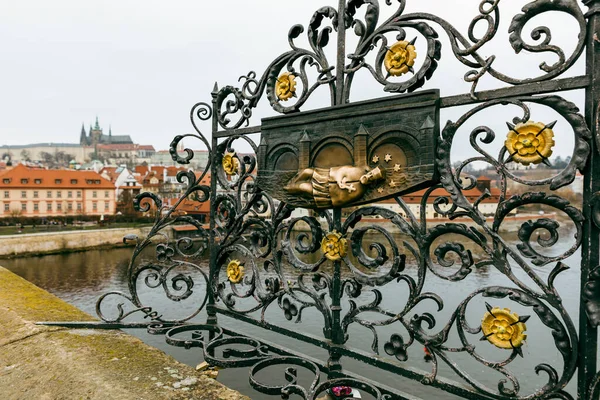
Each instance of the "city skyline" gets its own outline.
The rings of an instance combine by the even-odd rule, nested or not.
[[[293,24],[302,24],[306,28],[316,10],[325,5],[336,6],[336,0],[277,1],[277,9],[294,10],[284,18],[267,16],[274,6],[270,0],[206,2],[184,1],[167,5],[158,1],[147,1],[142,8],[135,0],[115,2],[59,0],[51,4],[38,0],[28,0],[6,4],[0,19],[0,37],[4,37],[3,50],[5,57],[0,108],[9,110],[0,122],[0,145],[16,145],[51,142],[71,142],[83,123],[96,116],[112,126],[113,134],[131,135],[135,142],[152,144],[157,150],[167,149],[174,135],[194,132],[189,120],[190,109],[196,102],[209,102],[215,80],[221,86],[238,84],[238,77],[254,70],[259,76],[273,59],[289,49],[287,33]],[[535,77],[543,73],[538,67],[541,62],[552,63],[556,61],[552,54],[515,54],[508,40],[509,17],[500,21],[501,40],[489,44],[496,57],[494,67],[509,74]],[[471,85],[463,79],[469,69],[455,60],[449,52],[450,44],[440,27],[436,25],[442,44],[442,57],[439,69],[422,89],[440,88],[442,97],[468,91]],[[569,50],[578,28],[569,17],[552,13],[538,18],[542,24],[561,27],[561,34],[552,38],[552,43]],[[444,13],[450,22],[465,30],[478,9],[478,2],[461,0]],[[355,78],[352,101],[387,96],[379,85],[366,73]],[[493,126],[500,138],[507,132],[505,123],[515,117],[515,110],[482,114],[471,121],[473,126],[484,124],[493,116],[496,120]],[[565,157],[573,139],[566,123],[560,119],[555,130],[558,138],[565,138],[564,146],[555,146],[555,155]],[[321,88],[304,109],[327,106],[329,99],[326,88]],[[275,115],[265,98],[254,112],[253,125],[259,125],[261,117]],[[426,7],[414,2],[407,4],[407,11],[424,11],[444,7],[445,1],[431,0]],[[458,119],[467,108],[458,107],[452,110],[442,110],[441,122]],[[515,15],[528,0],[503,4],[503,16]],[[505,86],[486,74],[476,89],[483,90]],[[582,107],[583,92],[563,92],[566,98]],[[556,119],[553,113],[542,110],[532,116],[535,120]],[[562,78],[584,72],[581,60]],[[354,47],[356,37],[349,30],[348,39],[349,53]],[[245,30],[252,31],[253,40],[248,40],[239,34]],[[469,157],[460,146],[455,149],[458,158]],[[210,122],[200,126],[206,136],[210,136]],[[327,46],[329,60],[334,59],[334,44]],[[497,138],[490,151],[495,153],[503,141]],[[382,19],[394,8],[382,5]],[[306,47],[306,38],[304,33],[297,41]],[[417,40],[417,54],[424,44],[422,38]],[[188,147],[201,148],[200,143],[189,142]]]

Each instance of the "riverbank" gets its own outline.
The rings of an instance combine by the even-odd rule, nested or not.
[[[42,233],[11,235],[2,236],[2,240],[0,240],[0,259],[20,257],[46,255],[64,253],[84,251],[95,249],[115,248],[135,245],[135,241],[125,242],[123,239],[125,235],[136,235],[141,238],[146,236],[152,228],[150,227],[136,228],[100,229],[92,230]]]
[[[31,399],[181,399],[188,398],[213,400],[248,400],[248,398],[197,372],[194,368],[178,362],[161,351],[147,345],[138,339],[117,330],[79,330],[36,325],[35,321],[92,321],[92,317],[12,273],[0,266],[0,386],[2,390],[2,399],[13,400],[26,398]]]
[[[97,230],[112,229],[139,228],[153,225],[150,223],[118,223],[104,224],[104,225],[96,223],[76,223],[74,224],[53,224],[37,225],[33,224],[0,226],[0,237],[4,236],[29,234],[44,233],[56,233],[74,231],[84,231]]]

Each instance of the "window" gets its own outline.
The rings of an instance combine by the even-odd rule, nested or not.
[[[93,202],[93,210],[96,211],[97,211],[97,203],[95,202]]]
[[[9,191],[4,191],[4,198],[9,198]]]
[[[71,179],[71,184],[77,184],[78,180],[77,182],[77,179]]]
[[[82,203],[77,203],[77,210],[80,211],[82,210]]]
[[[60,198],[62,197],[62,192],[61,191],[57,191],[57,196],[55,197]]]
[[[4,211],[8,211],[10,210],[9,207],[9,203],[4,203]]]
[[[93,191],[92,196],[93,198],[97,198],[97,191]]]
[[[47,191],[47,198],[52,198],[52,191]]]
[[[33,197],[36,198],[40,197],[39,196],[39,192],[38,191],[34,191],[33,193]]]
[[[9,178],[5,178],[4,180],[3,178],[3,183],[5,184],[9,184],[11,181],[11,179]]]
[[[68,203],[68,210],[71,211],[73,210],[73,205],[72,203]]]
[[[67,197],[70,198],[74,197],[72,195],[72,191],[68,191],[67,193]]]
[[[61,184],[62,183],[62,179],[55,179],[55,184]]]
[[[47,205],[47,211],[52,211],[52,203],[48,202]]]
[[[94,184],[100,184],[100,180],[96,180],[95,179]]]
[[[77,198],[81,198],[82,192],[81,191],[77,191]]]
[[[104,204],[104,209],[105,211],[109,211],[109,204],[110,203],[106,202]]]
[[[21,191],[21,196],[22,198],[26,198],[27,197],[26,192],[27,191]]]
[[[109,191],[105,191],[105,198],[108,198],[109,196]]]
[[[21,184],[26,184],[28,183],[28,179],[27,178],[23,178],[22,180],[21,178]]]
[[[23,211],[27,211],[27,207],[26,203],[21,203],[21,210]]]
[[[36,179],[34,180],[35,184],[41,184],[42,180],[40,179]]]
[[[33,208],[35,212],[38,212],[39,210],[39,205],[38,203],[34,203],[34,208]]]
[[[62,203],[57,203],[57,211],[61,211],[62,209]]]

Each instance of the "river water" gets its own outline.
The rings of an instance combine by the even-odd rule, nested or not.
[[[128,292],[126,271],[132,249],[115,249],[1,261],[2,265],[31,282],[95,316],[95,302],[101,294],[114,290]],[[510,369],[520,380],[522,394],[528,394],[547,383],[545,374],[536,375],[533,368],[540,363],[547,363],[555,367],[560,375],[563,365],[561,355],[556,349],[550,330],[542,324],[532,310],[509,300],[481,299],[467,309],[467,317],[471,326],[477,326],[485,312],[484,300],[495,306],[507,307],[521,315],[533,315],[527,323],[528,340],[522,348],[524,356],[510,364]],[[429,275],[425,290],[439,294],[444,299],[444,309],[439,312],[432,302],[425,302],[410,313],[431,312],[438,323],[433,332],[446,324],[450,315],[462,300],[479,287],[491,285],[515,286],[493,267],[477,268],[461,282],[451,282]],[[345,368],[424,399],[456,399],[457,397],[383,371],[369,367],[349,359],[342,359]],[[578,251],[564,262],[572,268],[559,275],[555,284],[576,327],[578,322],[579,276],[580,252]],[[241,333],[262,337],[313,357],[323,359],[327,356],[322,350],[229,318],[220,317],[223,325]],[[303,313],[301,325],[287,321],[278,307],[274,306],[267,311],[267,320],[274,324],[320,336],[323,322],[321,315],[312,309],[308,309]],[[203,360],[198,349],[185,350],[167,345],[163,336],[151,336],[144,330],[127,330],[149,344],[161,349],[183,363],[194,366]],[[452,353],[453,360],[472,377],[490,388],[496,388],[503,375],[485,367],[464,353]],[[141,294],[165,315],[191,312],[199,300],[193,296],[187,304],[170,302],[153,291],[142,288]],[[268,399],[249,387],[246,369],[220,371],[218,380],[230,387],[239,390],[255,399]],[[407,292],[405,283],[392,282],[379,288],[383,295],[383,308],[399,311],[406,300]],[[350,338],[347,345],[369,352],[373,338],[371,331],[354,323],[349,329]],[[500,361],[507,356],[507,350],[498,350],[486,342],[479,342],[480,334],[469,338],[470,342],[477,347],[477,351],[488,359]],[[409,348],[407,366],[426,371],[431,371],[431,363],[424,362],[422,346],[415,344]],[[378,329],[380,350],[393,333],[400,333],[407,339],[406,330],[397,324]],[[573,242],[573,232],[563,232],[561,241],[551,249],[553,255],[565,251]],[[450,368],[440,362],[439,375],[458,382],[463,382]],[[541,278],[546,280],[553,265],[534,267]],[[374,294],[368,290],[356,300],[359,305],[374,300]],[[516,275],[533,288],[532,281],[516,266]],[[454,327],[447,345],[458,346],[458,336]],[[405,272],[416,278],[416,268],[409,263]],[[344,312],[350,307],[346,296],[342,305]],[[201,312],[195,319],[200,322],[205,318]],[[568,391],[574,392],[574,384],[569,384]],[[196,294],[201,292],[202,288],[195,287]],[[379,316],[373,315],[371,320],[377,320]]]

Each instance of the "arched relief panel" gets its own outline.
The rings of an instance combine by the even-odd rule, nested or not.
[[[269,161],[266,165],[271,169],[277,171],[297,170],[299,163],[299,151],[297,147],[291,144],[281,144],[276,146],[268,152],[267,158]]]
[[[352,154],[353,148],[350,142],[342,138],[328,138],[318,143],[312,152],[310,164],[312,167],[323,168],[328,168],[340,165],[353,165],[354,162]]]
[[[418,190],[435,182],[434,156],[436,138],[439,134],[439,92],[434,90],[382,99],[264,119],[261,128],[263,134],[265,151],[259,151],[259,164],[267,167],[258,169],[257,183],[260,188],[277,199],[296,207],[318,209],[350,206],[369,203]]]
[[[421,144],[416,138],[418,134],[411,134],[403,131],[393,130],[386,130],[373,136],[369,144],[369,159],[371,165],[374,155],[385,156],[389,151],[393,157],[394,155],[394,150],[399,150],[402,155],[400,159],[393,158],[392,159],[403,166],[414,165],[418,160],[418,155]]]

